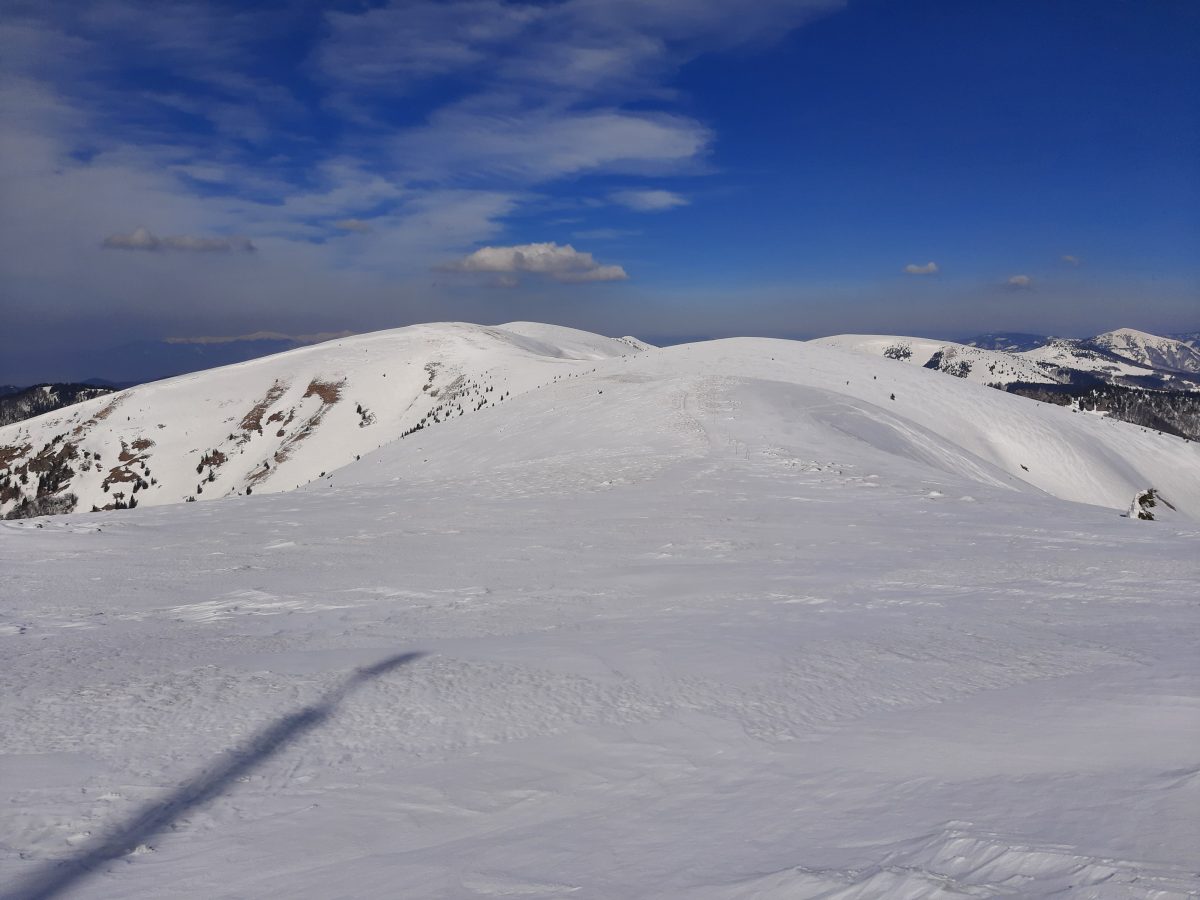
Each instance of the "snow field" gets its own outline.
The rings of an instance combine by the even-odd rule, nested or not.
[[[396,442],[297,492],[0,524],[0,655],[4,658],[0,755],[6,815],[0,819],[0,879],[6,899],[62,870],[201,773],[219,769],[305,709],[324,711],[203,802],[176,798],[167,824],[74,885],[79,898],[152,897],[953,897],[1183,898],[1198,892],[1200,677],[1195,651],[1198,563],[1194,446],[898,364],[790,342],[737,339],[592,362],[581,372]],[[1136,487],[1152,483],[1181,505],[1177,520],[1141,523],[1120,517]],[[375,675],[353,673],[413,651],[426,654]]]

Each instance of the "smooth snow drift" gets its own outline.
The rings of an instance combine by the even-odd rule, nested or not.
[[[1200,623],[1196,445],[900,364],[809,344],[742,338],[597,359],[497,404],[414,433],[296,491],[200,503],[0,523],[2,675],[0,897],[47,896],[65,886],[78,898],[421,897],[947,898],[951,897],[1182,898],[1197,895],[1200,863],[1200,669],[1193,638]],[[1152,486],[1180,509],[1176,518],[1145,522],[1123,516],[1136,492]]]

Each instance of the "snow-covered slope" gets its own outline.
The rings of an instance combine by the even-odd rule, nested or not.
[[[936,472],[990,488],[1030,490],[1124,512],[1137,492],[1153,486],[1185,514],[1200,520],[1200,444],[1101,417],[1040,403],[930,371],[813,342],[743,338],[684,345],[605,362],[583,378],[516,400],[505,410],[490,410],[471,421],[413,436],[331,476],[320,484],[343,484],[430,477],[451,478],[466,470],[478,475],[563,455],[601,460],[618,448],[645,446],[648,460],[663,448],[682,453],[707,450],[712,429],[699,444],[695,421],[724,407],[754,409],[754,434],[732,430],[722,440],[736,441],[750,452],[769,453],[782,446],[809,459],[853,460],[855,464],[901,466],[916,474]],[[542,438],[531,445],[528,430]]]
[[[1107,345],[1107,336],[1085,339],[1046,338],[1040,346],[1021,351],[993,350],[974,346],[914,337],[877,335],[839,335],[817,339],[815,343],[898,360],[997,387],[1019,384],[1073,384],[1080,387],[1104,383],[1133,388],[1200,392],[1200,376],[1182,367],[1190,364],[1187,355],[1192,349],[1185,344],[1148,335],[1134,343],[1122,343],[1136,359],[1122,355]],[[1142,334],[1125,330],[1111,335]],[[1159,363],[1169,359],[1174,365],[1168,366]]]
[[[878,335],[837,335],[814,340],[810,343],[888,358],[954,375],[977,383],[1002,386],[1015,382],[1042,384],[1062,383],[1063,379],[1024,355],[948,342],[914,337]]]
[[[1080,900],[1184,900],[1200,891],[1198,584],[1200,531],[1194,518],[1125,519],[1134,484],[1195,513],[1197,446],[891,361],[806,343],[744,339],[670,348],[556,369],[574,374],[390,444],[293,493],[0,523],[0,804],[0,897],[145,898],[682,898],[694,900],[1010,897]]]
[[[1021,357],[1055,370],[1060,370],[1066,375],[1072,372],[1083,372],[1097,375],[1111,383],[1125,383],[1132,379],[1155,377],[1155,373],[1150,366],[1120,357],[1111,352],[1095,346],[1084,340],[1054,338],[1041,347],[1019,353]]]
[[[634,339],[609,339],[573,330],[522,322],[498,329],[450,323],[366,335],[149,385],[0,430],[0,498],[12,510],[25,496],[76,494],[80,510],[126,503],[157,504],[292,489],[322,477],[381,447],[397,459],[394,476],[426,465],[422,448],[432,426],[477,415],[484,433],[497,426],[494,415],[483,415],[533,389],[572,380],[588,384],[583,397],[545,409],[539,396],[521,419],[537,423],[561,439],[545,443],[552,453],[564,442],[604,447],[608,434],[627,442],[637,432],[637,403],[661,403],[661,396],[643,391],[630,397],[619,422],[600,415],[580,422],[575,405],[588,410],[593,371],[639,372],[656,383],[719,374],[789,384],[806,396],[814,391],[837,398],[838,413],[813,420],[800,400],[789,400],[816,440],[830,433],[992,484],[1024,482],[1062,498],[1125,510],[1135,492],[1155,486],[1190,514],[1199,510],[1194,444],[985,390],[973,381],[1034,380],[1041,370],[1018,356],[909,338],[837,338],[805,343],[750,340],[687,345],[686,349],[646,352]],[[495,435],[461,438],[453,451],[444,451],[455,467],[476,469],[506,444],[504,430],[516,427],[505,418]],[[929,355],[955,380],[916,364]]]
[[[1162,366],[1133,359],[1108,348],[1100,338],[1083,339],[1053,339],[1043,346],[1017,355],[1043,366],[1057,377],[1077,382],[1093,378],[1108,384],[1142,389],[1184,391],[1200,391],[1200,376],[1181,368]],[[1133,354],[1144,358],[1166,358],[1153,354]],[[1185,344],[1178,345],[1185,350],[1191,350]],[[1182,356],[1176,355],[1177,361],[1185,361]]]
[[[1148,367],[1162,369],[1172,369],[1200,375],[1200,351],[1186,343],[1127,328],[1122,328],[1090,338],[1088,343],[1124,358]]]
[[[446,322],[356,336],[138,387],[0,429],[0,516],[30,498],[75,495],[82,510],[128,504],[153,505],[245,493],[293,489],[411,431],[497,404],[510,396],[587,369],[594,360],[638,352],[648,346],[634,339],[612,339],[568,328],[521,323],[496,328]]]

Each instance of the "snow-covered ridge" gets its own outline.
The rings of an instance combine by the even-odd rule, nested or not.
[[[161,504],[255,492],[289,490],[353,461],[356,457],[420,429],[497,404],[511,396],[581,371],[599,359],[639,352],[648,346],[633,339],[612,339],[569,328],[523,323],[495,327],[443,322],[350,337],[229,366],[147,384],[0,429],[0,516],[27,501],[77,496],[77,509]],[[71,511],[61,504],[46,511]]]
[[[1072,372],[1082,372],[1096,375],[1112,383],[1125,383],[1131,379],[1154,377],[1158,373],[1150,366],[1127,359],[1084,340],[1053,338],[1041,347],[1022,352],[1019,356],[1037,363],[1052,371],[1059,371],[1066,375]]]
[[[890,335],[839,335],[817,339],[816,343],[894,359],[996,387],[1045,384],[1108,384],[1143,389],[1200,391],[1200,367],[1200,353],[1185,343],[1124,329],[1088,339],[1046,338],[1040,345],[1024,350],[1002,350],[924,338]],[[1025,336],[1031,344],[1033,336]]]
[[[818,343],[739,337],[679,346],[597,364],[595,371],[516,398],[507,406],[394,444],[338,473],[322,484],[380,484],[396,480],[513,477],[513,473],[547,465],[589,472],[596,482],[619,481],[628,464],[641,471],[663,456],[689,458],[709,452],[714,445],[734,447],[747,454],[779,454],[788,459],[908,468],[915,478],[948,476],[978,488],[1028,491],[1125,512],[1137,492],[1153,485],[1185,515],[1200,519],[1200,444],[1123,423],[1027,399],[931,371]]]
[[[1122,328],[1093,337],[1087,343],[1142,365],[1160,369],[1171,369],[1200,375],[1200,350],[1181,341],[1155,335],[1129,328]]]
[[[444,323],[363,335],[143,386],[0,430],[0,513],[36,498],[49,502],[76,495],[79,509],[149,505],[296,489],[320,478],[323,485],[396,478],[457,477],[499,465],[518,468],[548,456],[632,454],[668,445],[690,453],[707,426],[681,405],[718,394],[737,407],[753,406],[762,446],[811,445],[810,458],[848,456],[861,450],[993,488],[1038,489],[1056,497],[1125,511],[1135,493],[1153,487],[1188,516],[1200,512],[1200,445],[985,388],[1007,380],[1055,382],[1050,374],[1021,356],[911,338],[860,336],[805,342],[745,338],[647,350],[642,343],[528,322],[499,327]],[[750,443],[735,427],[717,439]]]
[[[895,335],[837,335],[814,340],[809,343],[884,357],[943,372],[978,383],[1001,386],[1017,382],[1041,384],[1061,384],[1064,380],[1025,355],[981,348],[953,342]]]

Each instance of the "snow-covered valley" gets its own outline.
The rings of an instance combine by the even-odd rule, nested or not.
[[[1194,442],[1003,393],[945,374],[816,344],[744,338],[641,352],[583,352],[572,360],[507,367],[536,372],[506,399],[393,441],[291,492],[0,523],[4,816],[0,821],[0,895],[7,897],[687,897],[691,898],[1188,897],[1200,892],[1200,663],[1195,652],[1200,568],[1200,450]],[[1136,493],[1152,486],[1172,505],[1149,523],[1122,517]],[[538,359],[551,360],[570,336],[544,329]],[[472,372],[499,371],[491,349]]]

